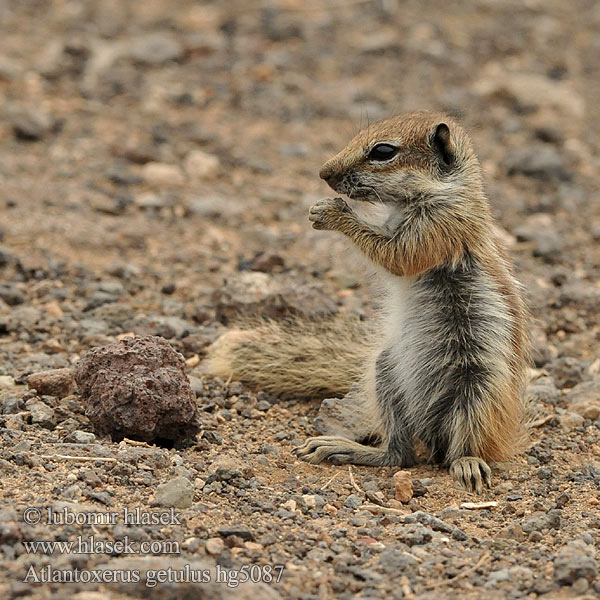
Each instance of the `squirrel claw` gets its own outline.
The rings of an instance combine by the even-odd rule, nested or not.
[[[484,483],[489,489],[492,485],[491,476],[491,469],[481,458],[466,456],[453,461],[450,467],[450,473],[460,486],[465,490],[479,494],[483,492]]]
[[[335,198],[324,198],[314,203],[309,210],[309,219],[313,224],[313,229],[336,229],[336,220],[339,215],[346,212],[351,212],[348,206],[342,198],[337,197]]]

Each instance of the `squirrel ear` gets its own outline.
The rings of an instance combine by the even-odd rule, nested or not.
[[[445,123],[439,123],[436,127],[431,139],[431,144],[439,156],[444,165],[449,166],[453,164],[454,160],[453,143],[452,145],[449,126]]]

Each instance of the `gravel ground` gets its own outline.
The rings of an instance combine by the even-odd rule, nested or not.
[[[597,195],[600,154],[600,4],[588,0],[573,6],[558,0],[310,2],[291,1],[246,2],[9,0],[0,3],[0,414],[0,597],[9,599],[254,598],[332,599],[361,598],[591,598],[600,595],[598,548],[600,544],[600,206]],[[489,196],[536,317],[531,445],[523,455],[495,470],[494,488],[478,498],[454,488],[446,471],[424,463],[411,470],[414,497],[404,504],[394,498],[393,468],[313,466],[295,460],[290,450],[314,431],[319,401],[287,401],[202,375],[202,356],[237,310],[276,315],[288,311],[373,313],[374,296],[345,248],[331,233],[312,231],[306,217],[309,204],[329,192],[316,175],[320,165],[344,145],[361,124],[413,108],[441,109],[459,117],[470,131],[484,167]],[[193,443],[155,445],[96,435],[68,372],[28,379],[31,374],[74,366],[85,352],[132,335],[161,335],[183,354],[203,427]],[[76,544],[43,549],[30,543],[43,540]],[[464,502],[493,502],[486,508],[466,509]],[[108,543],[126,539],[132,548]]]

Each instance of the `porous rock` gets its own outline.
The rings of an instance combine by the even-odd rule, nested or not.
[[[161,439],[177,441],[194,436],[200,429],[200,422],[194,393],[186,376],[184,358],[163,338],[149,336],[131,339],[125,339],[114,344],[90,350],[79,362],[76,373],[76,380],[87,415],[97,432],[101,434],[110,434],[113,439],[121,439],[125,436],[146,441]]]

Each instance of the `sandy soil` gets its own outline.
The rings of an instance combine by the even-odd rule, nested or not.
[[[600,542],[600,286],[599,119],[600,4],[585,0],[574,6],[557,0],[504,1],[243,2],[10,0],[0,3],[0,381],[0,595],[4,598],[277,598],[591,598],[600,595],[597,549]],[[329,193],[317,176],[319,166],[346,143],[362,124],[414,108],[439,109],[458,116],[472,136],[484,169],[490,200],[535,315],[535,374],[531,444],[524,454],[495,470],[494,488],[478,498],[455,488],[446,471],[425,464],[411,470],[417,494],[407,505],[395,503],[391,469],[312,466],[295,460],[290,450],[312,432],[319,401],[292,402],[203,376],[201,358],[241,299],[227,300],[231,286],[281,287],[287,304],[371,314],[376,300],[354,259],[330,233],[313,231],[306,217],[309,204]],[[95,435],[76,392],[64,396],[38,395],[25,384],[30,373],[75,365],[84,352],[130,333],[163,335],[184,355],[200,408],[203,430],[196,441],[178,449],[118,442]],[[92,534],[101,545],[95,553],[57,547],[47,553],[29,542],[88,540]],[[136,509],[167,515],[162,523],[123,524],[123,511]],[[94,580],[91,573],[139,573],[138,584]],[[43,578],[77,573],[93,578],[87,583],[43,582]],[[150,587],[152,569],[170,569],[171,582]],[[117,513],[116,523],[83,523],[87,515]],[[126,537],[138,546],[130,553],[106,544]],[[489,509],[467,510],[462,502],[497,502]],[[186,567],[207,573],[205,583],[193,583]],[[53,522],[51,515],[83,515],[73,523]],[[273,565],[283,565],[279,582],[270,580]],[[159,545],[142,551],[139,544],[155,541]]]

